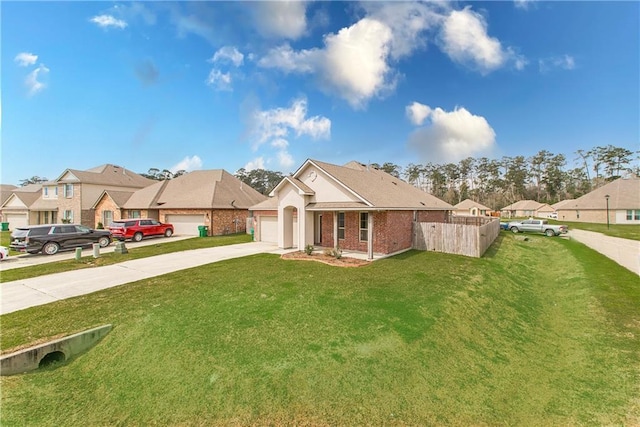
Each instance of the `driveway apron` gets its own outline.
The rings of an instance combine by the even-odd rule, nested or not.
[[[594,232],[576,229],[572,229],[569,233],[571,237],[606,256],[626,268],[639,275],[640,275],[640,241],[626,239],[613,237]]]
[[[262,253],[275,253],[280,254],[287,252],[271,244],[256,242],[170,253],[101,267],[91,268],[59,273],[4,283],[0,284],[1,301],[0,308],[0,315],[76,296],[87,294],[112,287],[177,271],[224,260]]]

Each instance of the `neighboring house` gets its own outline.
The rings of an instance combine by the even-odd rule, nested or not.
[[[18,189],[18,187],[14,185],[6,184],[0,184],[0,222],[5,222],[4,216],[2,211],[2,207],[6,201],[11,195],[14,190]]]
[[[453,214],[463,216],[489,216],[492,210],[485,206],[470,199],[467,199],[455,205],[454,208]]]
[[[22,227],[36,222],[35,213],[31,213],[31,206],[40,198],[42,190],[42,184],[30,184],[25,186],[16,188],[7,198],[2,205],[3,221],[9,223],[9,229],[13,230],[18,227]]]
[[[122,167],[110,164],[107,164],[84,171],[69,169],[65,170],[55,181],[58,187],[58,220],[79,223],[91,227],[96,227],[94,207],[97,199],[101,196],[104,191],[115,191],[120,192],[133,191],[153,185],[156,181],[146,178]]]
[[[292,175],[284,178],[271,193],[271,199],[251,207],[254,218],[256,240],[276,243],[283,248],[297,247],[301,251],[307,244],[330,248],[337,247],[347,250],[366,252],[371,260],[374,254],[389,254],[412,248],[413,221],[447,222],[453,206],[381,170],[354,161],[340,166],[309,159]]]
[[[84,171],[72,169],[66,169],[57,179],[39,184],[32,184],[14,189],[12,193],[2,205],[2,209],[5,219],[11,228],[18,226],[64,222],[80,223],[90,227],[95,227],[93,206],[96,200],[104,191],[121,192],[131,192],[150,185],[158,181],[151,180],[119,166],[106,164],[95,168]]]
[[[150,218],[173,224],[175,233],[185,235],[199,235],[199,226],[207,226],[209,235],[220,235],[246,231],[246,225],[249,214],[249,207],[267,198],[223,169],[193,171],[170,180],[156,181],[151,185],[133,192],[122,192],[107,190],[103,192],[92,207],[95,213],[94,221],[103,223],[106,228],[112,220],[135,218]]]
[[[574,200],[566,201],[556,208],[559,220],[577,222],[600,223],[607,223],[607,219],[610,224],[640,224],[640,178],[633,176],[627,178],[620,178],[594,190]]]
[[[546,218],[555,211],[553,207],[547,204],[537,202],[533,200],[522,200],[507,206],[501,209],[501,216],[510,218],[517,217],[531,217]]]

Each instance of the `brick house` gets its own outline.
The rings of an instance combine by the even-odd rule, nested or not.
[[[223,169],[194,171],[170,180],[156,181],[151,185],[133,192],[121,192],[106,190],[102,193],[93,206],[95,214],[94,221],[103,223],[105,227],[113,220],[136,218],[151,218],[159,221],[173,224],[175,233],[185,235],[199,235],[199,226],[208,226],[208,235],[220,235],[245,231],[250,206],[262,201],[267,198]]]
[[[365,252],[372,259],[374,254],[390,254],[412,248],[413,221],[447,222],[453,206],[381,170],[353,161],[344,166],[340,166],[309,159],[292,175],[284,178],[270,194],[271,198],[252,207],[256,240],[277,243],[280,248],[297,247],[301,249],[308,245],[324,247],[339,247],[346,250]]]

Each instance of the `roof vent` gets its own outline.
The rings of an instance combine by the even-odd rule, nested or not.
[[[421,201],[420,203],[421,205],[426,206],[425,203]]]

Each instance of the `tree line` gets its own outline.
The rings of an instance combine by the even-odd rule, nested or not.
[[[552,204],[562,200],[577,198],[609,182],[629,173],[640,174],[640,168],[638,164],[638,153],[624,148],[609,145],[596,147],[590,150],[578,150],[575,154],[577,167],[566,168],[567,160],[565,154],[555,154],[547,150],[542,150],[530,157],[520,156],[511,157],[505,156],[500,159],[478,158],[466,158],[457,163],[437,164],[409,164],[404,169],[392,163],[384,163],[379,168],[453,205],[469,198],[496,210],[517,201],[531,199],[539,202]]]
[[[492,209],[499,209],[516,201],[530,199],[543,203],[552,204],[562,200],[577,198],[625,174],[632,173],[640,176],[639,151],[632,151],[625,148],[609,145],[576,151],[574,160],[578,166],[567,169],[566,155],[543,150],[532,156],[505,156],[500,159],[478,158],[469,157],[456,163],[437,164],[429,162],[425,164],[410,163],[404,168],[391,162],[371,165],[411,184],[453,205],[469,198]],[[246,170],[242,167],[233,175],[266,196],[285,177],[281,172],[262,169]],[[147,173],[139,174],[154,180],[172,179],[187,173],[183,170],[173,173],[165,169],[150,168]],[[21,181],[22,186],[33,183],[43,182],[47,179],[35,176]]]

